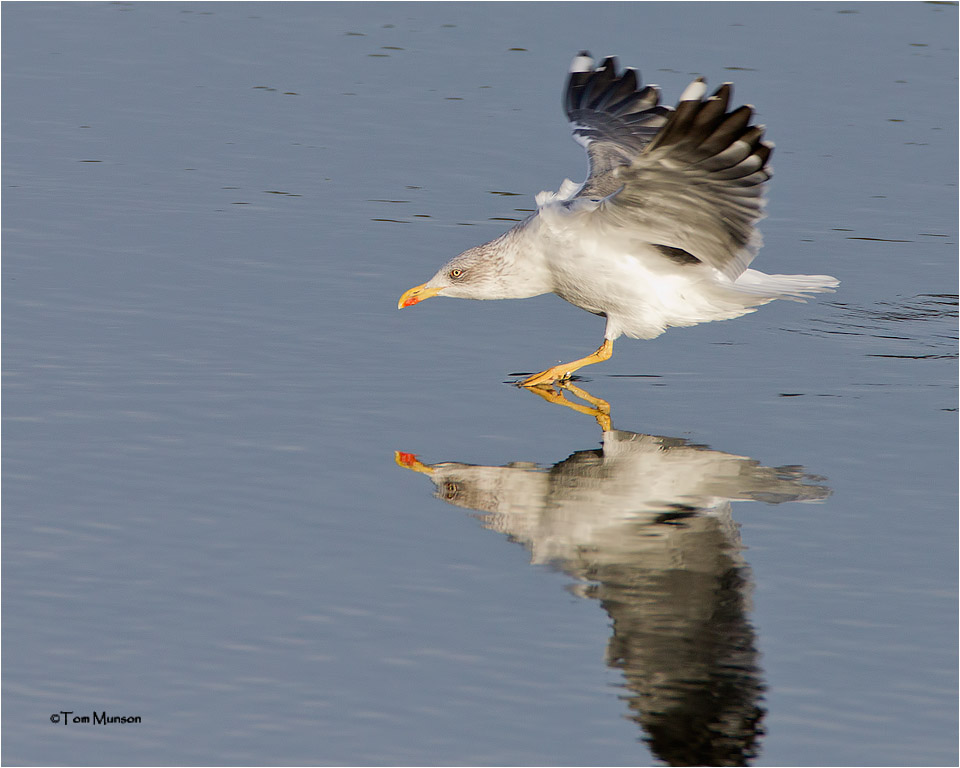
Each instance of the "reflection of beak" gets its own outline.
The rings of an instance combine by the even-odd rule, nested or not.
[[[398,451],[395,451],[395,461],[400,466],[411,470],[429,475],[433,473],[433,468],[419,461],[415,454]]]
[[[421,301],[434,296],[440,293],[443,288],[427,288],[426,283],[407,290],[400,298],[398,305],[399,309],[414,305]]]

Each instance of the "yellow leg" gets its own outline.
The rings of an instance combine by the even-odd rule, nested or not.
[[[608,360],[612,356],[613,344],[612,340],[607,339],[593,354],[572,362],[560,364],[519,382],[519,386],[530,387],[545,384],[549,384],[566,379],[575,371],[585,366]]]
[[[549,402],[567,407],[584,414],[593,416],[603,431],[609,431],[612,427],[609,402],[591,395],[584,390],[569,383],[559,382],[556,386],[591,404],[590,406],[570,401],[559,391],[554,386],[545,384],[528,387],[527,391],[533,392]]]
[[[568,382],[559,385],[564,389],[571,392],[576,396],[592,405],[596,410],[595,417],[601,427],[605,431],[609,431],[612,427],[610,415],[610,406],[609,402],[601,398],[596,397],[581,388],[576,386]]]

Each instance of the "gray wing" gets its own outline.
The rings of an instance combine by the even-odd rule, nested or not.
[[[631,164],[667,121],[671,109],[659,104],[660,92],[656,85],[642,87],[636,70],[628,68],[618,77],[616,58],[609,57],[597,68],[588,51],[582,51],[572,62],[564,96],[564,106],[575,140],[586,148],[590,165],[588,177],[577,196],[604,197],[618,190],[623,185],[610,175],[614,170]]]
[[[598,224],[636,231],[637,237],[660,247],[665,258],[677,258],[678,249],[735,280],[747,267],[758,251],[761,240],[754,224],[764,215],[763,187],[773,172],[767,165],[773,146],[762,141],[764,126],[751,125],[753,110],[747,105],[727,112],[733,85],[724,83],[707,99],[705,82],[699,78],[684,91],[674,111],[655,106],[657,112],[621,112],[620,104],[639,104],[646,89],[637,91],[632,70],[617,78],[615,61],[608,59],[597,69],[585,53],[575,58],[567,90],[567,103],[575,137],[586,145],[591,164],[589,177],[575,198],[603,198],[594,214]],[[634,96],[621,95],[632,85]]]

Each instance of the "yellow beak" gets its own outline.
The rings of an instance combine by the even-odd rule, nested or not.
[[[400,466],[418,472],[430,475],[433,473],[433,468],[424,464],[413,454],[399,451],[395,451],[395,462]]]
[[[417,304],[421,301],[434,296],[440,293],[443,288],[425,288],[426,283],[407,290],[400,298],[398,305],[398,309],[400,309]]]

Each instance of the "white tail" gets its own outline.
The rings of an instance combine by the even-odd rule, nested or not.
[[[748,268],[738,278],[732,286],[736,291],[755,296],[771,299],[786,299],[803,301],[807,294],[815,293],[832,292],[840,283],[835,277],[824,275],[770,275]]]

